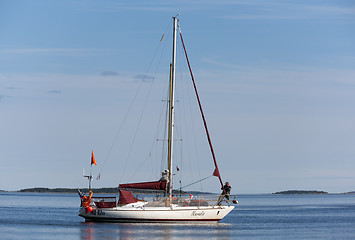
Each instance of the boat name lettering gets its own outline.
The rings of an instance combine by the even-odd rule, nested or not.
[[[205,212],[203,211],[199,212],[195,211],[193,211],[191,215],[194,216],[204,216],[205,214]]]
[[[90,213],[93,215],[106,215],[104,214],[106,213],[101,210],[94,210]]]

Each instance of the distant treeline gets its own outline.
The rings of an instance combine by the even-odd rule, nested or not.
[[[324,191],[308,190],[286,190],[288,191],[283,191],[272,193],[275,194],[327,194],[329,193]]]
[[[53,188],[55,189],[40,187],[35,187],[37,188],[32,188],[22,189],[17,192],[27,192],[46,193],[77,193],[79,189],[73,188]],[[94,193],[99,194],[117,194],[118,192],[118,187],[115,187],[111,188],[95,188],[91,189]],[[173,190],[173,194],[177,195],[182,194],[205,195],[212,194],[208,192],[203,192],[193,191],[186,193],[188,192],[177,190]],[[83,188],[79,190],[84,193],[88,193],[90,189],[86,188]],[[136,189],[135,193],[140,193],[138,189],[138,192]],[[144,191],[140,192],[144,193]]]
[[[77,193],[78,191],[78,189],[74,188],[75,189],[69,188],[55,188],[53,189],[49,188],[35,187],[37,188],[33,188],[23,189],[19,190],[19,192],[30,192],[49,193]],[[118,187],[113,187],[115,188],[101,188],[91,189],[96,193],[118,193]],[[87,188],[82,188],[84,189],[80,189],[80,191],[85,192],[89,192],[89,189]]]
[[[28,192],[49,193],[77,193],[78,188],[53,188],[35,187],[37,188],[32,188],[22,189],[17,192]],[[275,194],[328,194],[328,192],[322,191],[310,190],[312,191],[306,190],[286,190],[288,191],[283,191],[272,193]],[[114,194],[118,193],[118,187],[114,187],[110,188],[96,188],[92,189],[93,193],[104,194]],[[182,191],[181,194],[206,195],[210,194],[212,193],[204,192],[200,192],[196,191],[186,192]],[[88,188],[84,188],[80,189],[80,191],[86,193],[90,192]],[[179,190],[175,190],[174,189],[173,194],[177,195],[181,192]],[[355,191],[350,191],[352,192],[347,192],[343,194],[355,194]],[[0,190],[0,192],[2,191],[4,190]]]

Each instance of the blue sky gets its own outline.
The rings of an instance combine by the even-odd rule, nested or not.
[[[116,186],[121,182],[139,180],[153,180],[158,177],[161,166],[157,151],[156,130],[169,71],[171,18],[180,12],[180,24],[203,104],[223,179],[230,182],[235,193],[266,193],[290,189],[314,189],[332,192],[343,192],[355,190],[355,17],[355,3],[351,1],[168,1],[47,1],[6,1],[0,0],[0,150],[1,156],[0,189],[13,190],[30,187],[86,187],[87,183],[81,175],[83,167],[89,172],[90,153],[93,148],[98,164],[92,170],[95,176],[100,173],[101,179],[92,183],[96,187]],[[195,143],[178,130],[183,143],[176,142],[176,159],[180,170],[175,179],[184,179],[183,184],[188,184],[187,171],[194,172],[194,181],[207,176],[214,170],[200,127],[200,119],[192,120],[182,117],[177,113],[177,122],[187,126],[186,136],[196,130]],[[177,90],[177,110],[196,112],[196,106],[188,103],[185,110],[183,96],[193,97],[186,92]],[[219,191],[218,181],[211,177],[203,188],[198,185],[197,190]],[[178,58],[179,68],[184,70],[183,59]],[[193,150],[179,150],[185,143]],[[135,106],[128,110],[133,98]],[[163,32],[166,38],[160,42]]]

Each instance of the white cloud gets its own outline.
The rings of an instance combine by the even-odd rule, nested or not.
[[[238,12],[238,11],[233,15],[229,15],[221,16],[220,18],[230,19],[237,20],[310,20],[308,19],[317,20],[325,20],[325,16],[330,19],[346,19],[350,17],[353,21],[355,13],[355,8],[353,7],[333,5],[312,5],[300,3],[280,1],[276,1],[272,2],[258,2],[257,6],[254,10],[249,12],[248,14],[244,14],[242,11]]]
[[[62,91],[58,90],[51,90],[49,91],[48,92],[48,93],[53,94],[60,94],[58,95],[62,94]]]
[[[117,72],[111,71],[105,71],[101,73],[102,76],[113,77],[111,76],[116,76],[119,74]]]

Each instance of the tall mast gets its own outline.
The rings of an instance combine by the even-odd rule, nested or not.
[[[174,19],[173,27],[173,45],[172,60],[170,72],[170,77],[169,98],[169,120],[168,141],[168,164],[169,176],[168,189],[169,199],[171,199],[172,195],[173,186],[172,185],[173,176],[172,172],[173,150],[173,140],[174,118],[174,113],[175,91],[175,74],[176,52],[176,40],[177,24],[178,20],[177,16],[172,18]]]

